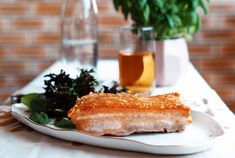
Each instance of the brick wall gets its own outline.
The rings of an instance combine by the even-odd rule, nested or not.
[[[211,86],[215,89],[231,109],[235,112],[235,0],[226,1],[222,1],[214,2],[210,5],[210,10],[209,14],[203,17],[203,26],[201,31],[195,35],[194,40],[189,43],[191,60]]]
[[[60,5],[63,0],[0,0],[0,103],[10,94],[27,83],[47,67],[54,61],[58,59],[60,54],[59,46],[60,32]],[[193,41],[189,43],[191,61],[192,61],[211,86],[216,90],[235,113],[235,24],[235,1],[229,1],[213,1],[210,6],[210,12],[207,16],[203,17],[203,27],[201,31],[195,35]],[[124,21],[121,14],[114,11],[112,3],[112,0],[97,0],[99,11],[99,26],[100,58],[115,58],[118,51],[117,42],[118,31],[117,28],[121,25],[129,23]]]

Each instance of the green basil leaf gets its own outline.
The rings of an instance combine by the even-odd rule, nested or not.
[[[193,24],[197,23],[198,18],[197,13],[198,12],[191,12],[190,15],[191,23]]]
[[[37,99],[45,97],[41,94],[35,93],[31,93],[29,94],[28,94],[22,97],[21,99],[21,103],[22,103],[27,106],[30,108],[28,109],[31,109],[32,101]]]
[[[122,10],[125,20],[129,19],[128,18],[129,9],[126,1],[122,1],[123,5],[122,3]]]
[[[129,8],[133,7],[132,6],[132,0],[126,0],[127,2],[128,9]]]
[[[116,10],[118,11],[120,2],[119,0],[113,0],[113,3]]]
[[[159,0],[153,0],[153,1],[161,10],[163,8],[164,2],[165,1]]]
[[[143,11],[144,20],[144,24],[147,25],[148,25],[150,14],[150,10],[149,5],[145,5],[144,12]]]
[[[175,25],[182,25],[182,23],[181,19],[178,15],[174,14],[171,16],[173,21],[174,21]]]
[[[48,110],[48,106],[46,98],[42,97],[38,97],[40,98],[35,98],[35,99],[31,101],[31,111],[34,112],[47,112]]]
[[[204,4],[204,0],[199,0],[199,4],[203,10],[204,14],[207,14],[208,13],[208,9],[205,3]]]
[[[197,20],[195,25],[196,29],[195,32],[199,31],[199,30],[201,27],[201,21],[198,13],[197,16]]]
[[[44,125],[49,123],[50,121],[50,120],[47,114],[43,112],[39,112],[41,113],[33,113],[30,118],[30,119],[39,124],[43,124]]]
[[[147,0],[137,0],[139,1],[135,1],[138,3],[140,7],[140,8],[144,8],[147,2]]]
[[[174,26],[174,22],[171,16],[170,15],[166,15],[167,20],[170,27],[173,28],[174,28],[175,24]]]
[[[57,127],[64,128],[70,128],[74,129],[76,127],[75,124],[70,120],[72,119],[61,119],[63,120],[57,121],[53,124]]]
[[[192,3],[192,7],[194,11],[196,10],[199,4],[199,1],[201,0],[197,1],[199,0],[193,0]]]

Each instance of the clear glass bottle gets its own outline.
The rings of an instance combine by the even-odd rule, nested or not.
[[[95,68],[97,64],[98,56],[98,42],[97,38],[98,34],[98,24],[97,19],[98,11],[97,7],[96,0],[64,0],[61,10],[61,20],[62,24],[61,29],[61,40],[62,58],[68,67],[72,69],[91,68]]]

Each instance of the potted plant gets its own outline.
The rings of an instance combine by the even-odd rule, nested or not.
[[[162,0],[113,0],[114,7],[117,11],[121,10],[126,20],[130,17],[135,27],[141,27],[152,26],[156,34],[156,43],[157,47],[156,56],[156,77],[158,85],[170,85],[174,84],[185,71],[186,68],[189,61],[187,45],[184,39],[191,40],[193,34],[199,31],[201,26],[200,12],[205,14],[209,11],[207,5],[209,2],[209,0],[170,0],[166,1]]]

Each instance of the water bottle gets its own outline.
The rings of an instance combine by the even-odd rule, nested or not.
[[[66,64],[67,68],[71,69],[91,68],[95,68],[97,64],[98,56],[98,40],[97,42],[98,30],[97,17],[98,11],[97,7],[96,0],[64,0],[61,9],[61,19],[62,23],[61,30],[61,41],[62,59]]]

